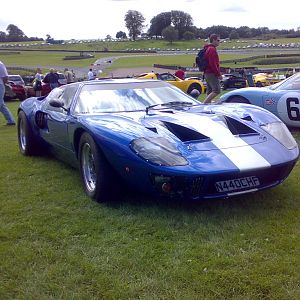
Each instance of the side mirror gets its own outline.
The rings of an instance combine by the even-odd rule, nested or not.
[[[67,111],[69,110],[64,107],[64,102],[60,100],[56,99],[52,99],[49,101],[49,105],[53,107],[60,108],[61,108],[65,111]]]
[[[49,101],[49,105],[53,107],[59,108],[63,108],[64,104],[63,101],[56,99],[52,99]]]

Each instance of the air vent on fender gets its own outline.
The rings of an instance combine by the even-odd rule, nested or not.
[[[224,120],[223,120],[226,125],[233,135],[248,135],[259,134],[259,133],[250,127],[243,123],[237,120],[227,116],[223,116]]]
[[[184,126],[169,122],[163,121],[163,123],[168,130],[176,136],[183,142],[194,141],[200,141],[198,140],[206,141],[210,140],[210,138],[192,129],[188,128]]]
[[[35,121],[37,125],[40,129],[44,129],[47,128],[47,114],[44,113],[40,111],[38,111],[35,116]]]

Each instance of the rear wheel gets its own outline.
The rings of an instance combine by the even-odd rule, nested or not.
[[[116,188],[113,184],[119,184],[119,180],[115,180],[114,173],[106,159],[102,153],[99,149],[91,135],[85,132],[80,138],[79,147],[79,155],[80,171],[81,177],[84,187],[86,194],[93,199],[99,202],[107,201],[115,199],[117,195]]]
[[[250,104],[250,102],[245,98],[241,96],[235,96],[231,97],[230,99],[228,99],[227,103],[241,103]]]

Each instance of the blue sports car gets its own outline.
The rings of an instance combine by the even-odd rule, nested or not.
[[[256,105],[264,108],[275,114],[277,116],[285,123],[289,126],[294,127],[300,127],[300,72],[280,82],[270,86],[260,88],[254,87],[244,88],[228,92],[220,97],[220,101],[223,102],[247,103]]]
[[[124,79],[111,79],[75,83],[62,86],[51,91],[47,97],[29,98],[22,102],[18,110],[18,137],[20,152],[25,155],[37,155],[49,151],[59,158],[79,168],[85,192],[92,198],[98,201],[105,201],[117,197],[123,182],[137,190],[158,195],[177,196],[194,199],[227,197],[256,191],[276,186],[288,176],[298,159],[299,151],[297,144],[285,125],[274,115],[261,108],[244,104],[218,105],[203,105],[177,88],[165,82],[156,80]]]

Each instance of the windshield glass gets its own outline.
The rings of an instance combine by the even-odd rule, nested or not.
[[[201,103],[196,101],[191,97],[175,87],[163,85],[151,82],[151,84],[146,83],[140,84],[135,84],[131,83],[125,84],[100,84],[84,85],[78,97],[77,103],[75,107],[75,113],[92,113],[115,112],[133,111],[146,110],[147,107],[154,105],[177,101],[180,102],[188,102],[192,105],[197,105]]]
[[[300,90],[300,72],[297,73],[290,77],[285,80],[271,86],[270,87],[271,90]]]

